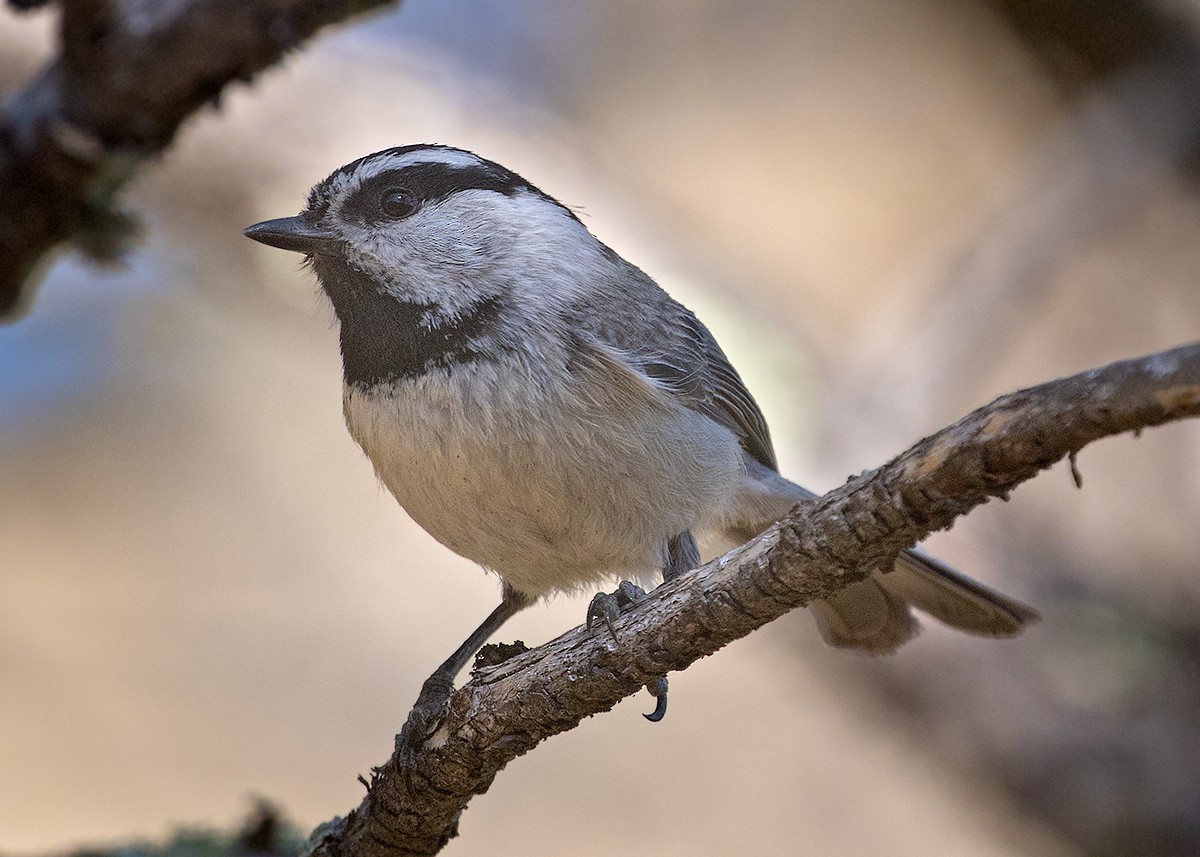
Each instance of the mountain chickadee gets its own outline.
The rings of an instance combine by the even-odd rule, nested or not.
[[[506,619],[544,595],[588,589],[609,580],[676,575],[699,564],[696,534],[730,546],[748,540],[812,494],[779,474],[768,428],[756,403],[706,327],[645,274],[595,238],[571,210],[508,169],[469,152],[441,145],[411,145],[374,153],[342,167],[312,189],[302,214],[253,224],[244,234],[266,245],[305,254],[339,318],[344,374],[343,407],[348,430],[370,459],[379,478],[416,522],[446,547],[498,573],[503,583],[502,603],[430,679],[448,695],[456,674]],[[917,630],[910,605],[968,633],[999,637],[1017,634],[1037,613],[916,551],[905,551],[894,566],[810,606],[824,639],[832,645],[876,653],[894,650]],[[596,597],[587,618],[611,621],[618,602],[637,597],[638,588],[623,582],[617,594]],[[664,680],[658,706],[665,711]]]

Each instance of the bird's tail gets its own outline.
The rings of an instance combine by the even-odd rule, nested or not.
[[[919,550],[906,550],[897,557],[896,564],[809,606],[824,640],[831,645],[879,654],[892,651],[916,634],[918,626],[910,608],[917,608],[949,626],[971,634],[994,637],[1012,637],[1040,617],[1036,610],[969,578]],[[786,513],[796,502],[814,497],[812,493],[747,457],[748,484],[738,504],[737,520],[728,521],[728,535],[743,542]]]
[[[894,567],[889,572],[880,572],[810,606],[822,636],[829,644],[874,653],[890,652],[915,634],[918,627],[909,606],[929,614],[949,626],[971,634],[994,637],[1012,637],[1040,617],[1033,608],[979,583],[919,551],[909,550],[900,554]]]

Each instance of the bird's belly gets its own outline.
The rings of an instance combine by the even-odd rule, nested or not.
[[[450,549],[498,572],[508,585],[532,597],[593,586],[616,576],[646,578],[662,565],[665,540],[687,529],[701,527],[722,516],[743,478],[737,442],[729,432],[683,407],[643,413],[636,409],[617,420],[608,410],[577,401],[547,401],[534,390],[515,391],[482,399],[427,377],[411,383],[347,392],[344,401],[348,429],[372,460],[379,478],[416,522]]]

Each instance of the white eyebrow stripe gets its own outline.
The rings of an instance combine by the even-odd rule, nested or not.
[[[322,196],[326,203],[349,197],[356,189],[373,178],[387,172],[421,164],[442,164],[452,167],[466,168],[484,166],[487,161],[468,151],[431,146],[400,153],[387,151],[370,156],[348,172],[339,171],[327,180],[328,184]]]
[[[483,164],[483,160],[474,154],[464,151],[429,148],[398,154],[391,153],[378,156],[363,163],[353,172],[360,181],[365,181],[382,173],[424,163],[442,164],[452,167],[475,167]]]

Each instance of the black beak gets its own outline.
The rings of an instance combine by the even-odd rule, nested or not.
[[[300,216],[295,216],[264,221],[245,228],[244,233],[247,237],[276,248],[308,254],[312,254],[331,249],[341,241],[320,228],[308,224]]]

